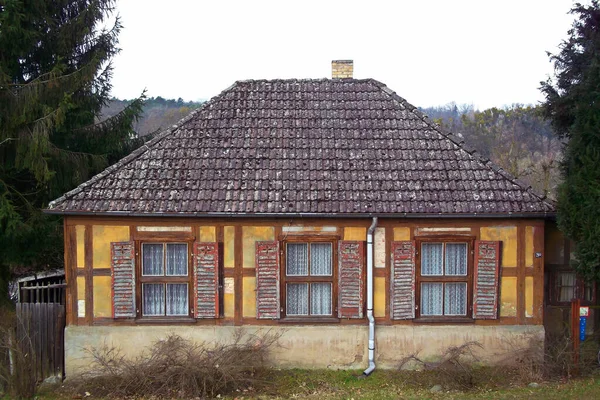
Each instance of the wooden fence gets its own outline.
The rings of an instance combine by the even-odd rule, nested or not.
[[[57,376],[62,380],[64,369],[64,338],[65,316],[65,306],[57,303],[17,303],[16,308],[18,321],[16,338],[22,351],[30,357],[32,370],[35,374],[37,381],[41,381],[49,377]]]

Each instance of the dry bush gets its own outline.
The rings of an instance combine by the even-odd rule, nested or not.
[[[255,386],[260,380],[260,375],[265,369],[269,349],[276,344],[281,334],[266,333],[259,335],[246,334],[242,331],[238,331],[230,344],[215,344],[197,343],[174,334],[156,342],[150,347],[149,352],[134,359],[125,358],[117,348],[106,346],[90,351],[94,361],[90,372],[71,380],[70,387],[79,393],[88,392],[95,396],[119,398],[131,396],[186,397],[213,397],[219,394],[225,394]]]
[[[503,339],[504,351],[500,356],[496,365],[501,368],[510,373],[513,383],[526,383],[543,380],[545,374],[544,370],[545,368],[544,341],[535,333],[525,333],[522,335],[508,337]]]
[[[408,356],[401,360],[400,365],[400,369],[409,365],[420,367],[425,370],[434,371],[439,374],[440,382],[437,382],[444,386],[462,389],[472,389],[476,384],[476,364],[480,361],[474,352],[476,348],[482,349],[482,345],[479,342],[471,341],[455,347],[449,347],[441,356],[437,361],[433,362],[424,361],[418,357],[418,353]]]
[[[0,308],[0,398],[2,394],[7,395],[11,398],[22,398],[26,399],[33,398],[36,393],[37,385],[35,373],[33,368],[32,357],[33,352],[31,341],[27,337],[20,341],[16,340],[16,329],[18,321],[14,310],[6,308]]]

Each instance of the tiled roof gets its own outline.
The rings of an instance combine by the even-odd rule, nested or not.
[[[290,213],[360,215],[482,214],[487,215],[552,213],[555,208],[508,174],[464,147],[456,136],[445,133],[416,109],[381,83],[374,80],[339,79],[323,80],[276,80],[240,81],[208,102],[174,127],[164,132],[119,162],[49,205],[50,212],[63,213],[210,215],[215,214],[286,214]]]

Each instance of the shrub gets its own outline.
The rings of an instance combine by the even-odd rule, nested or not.
[[[131,396],[185,397],[207,396],[213,397],[219,394],[225,394],[255,386],[260,380],[260,375],[264,372],[269,348],[276,344],[281,334],[266,333],[261,335],[250,335],[239,330],[231,344],[218,344],[197,343],[173,334],[162,340],[157,341],[149,348],[149,352],[133,359],[125,358],[117,347],[105,346],[89,350],[94,360],[91,371],[69,381],[71,388],[78,392],[88,392],[96,396],[103,396],[119,398]]]

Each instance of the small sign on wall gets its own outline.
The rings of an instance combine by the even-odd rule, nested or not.
[[[78,300],[78,317],[81,318],[85,318],[85,300]]]
[[[233,294],[234,292],[234,278],[230,277],[226,277],[224,280],[224,293],[227,294]]]

